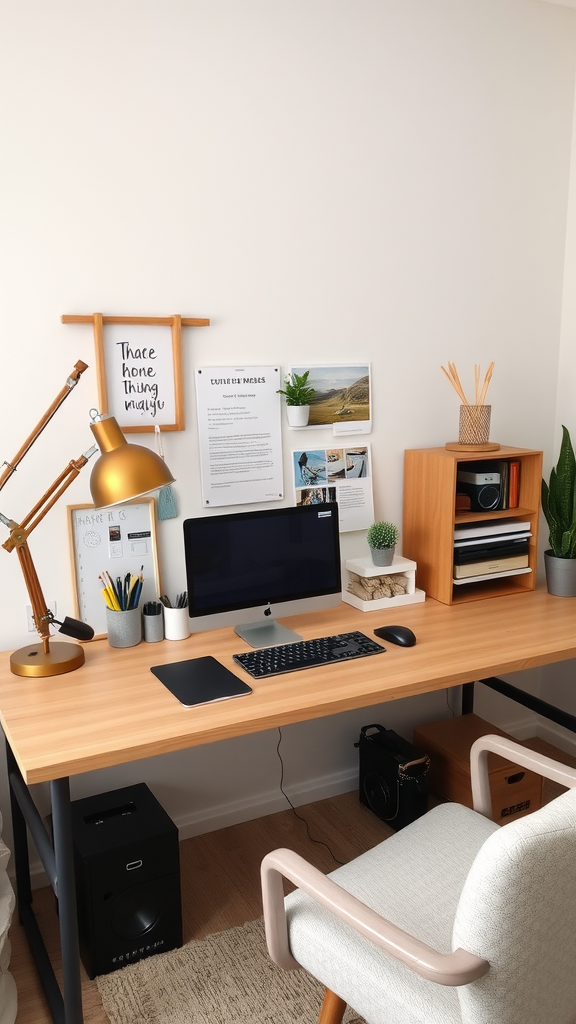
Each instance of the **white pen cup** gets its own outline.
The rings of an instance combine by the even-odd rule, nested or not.
[[[165,606],[163,610],[164,618],[164,635],[166,640],[183,640],[190,636],[190,623],[188,610],[188,606],[181,608],[171,608]]]

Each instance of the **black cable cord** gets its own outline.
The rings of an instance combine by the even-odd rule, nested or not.
[[[279,759],[281,768],[280,781],[279,788],[296,817],[304,823],[308,837],[310,841],[323,846],[327,849],[330,855],[337,864],[343,866],[343,862],[336,857],[327,843],[322,840],[317,839],[312,836],[308,822],[301,814],[297,812],[295,808],[283,787],[284,777],[284,765],[280,749],[282,738],[281,728],[278,726],[278,731],[279,737],[276,749],[277,755]]]

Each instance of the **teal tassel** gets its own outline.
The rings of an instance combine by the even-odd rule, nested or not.
[[[159,520],[166,520],[176,518],[178,514],[176,499],[171,485],[169,484],[161,487],[158,493],[157,500],[157,515]],[[164,461],[164,455],[159,426],[155,424],[155,433],[157,441],[158,453]]]
[[[171,485],[169,484],[160,488],[157,500],[157,514],[159,520],[164,520],[176,518],[178,514],[176,499]]]

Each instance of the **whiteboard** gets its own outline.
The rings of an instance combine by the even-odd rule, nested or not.
[[[92,626],[97,636],[107,635],[106,603],[102,593],[103,584],[99,578],[107,571],[115,582],[118,577],[123,578],[129,572],[138,577],[142,570],[144,581],[139,606],[149,600],[157,600],[161,592],[158,568],[155,504],[154,498],[146,498],[98,510],[90,504],[67,507],[76,608],[76,617]]]

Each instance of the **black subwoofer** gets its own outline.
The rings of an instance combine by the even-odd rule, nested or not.
[[[83,962],[90,979],[154,954],[182,946],[182,931],[178,829],[145,784],[139,784],[72,802],[72,828],[74,847],[80,945]]]
[[[359,740],[355,745],[359,748],[359,800],[392,828],[399,830],[425,813],[428,806],[428,776],[430,758],[393,731],[375,724],[362,727]]]

